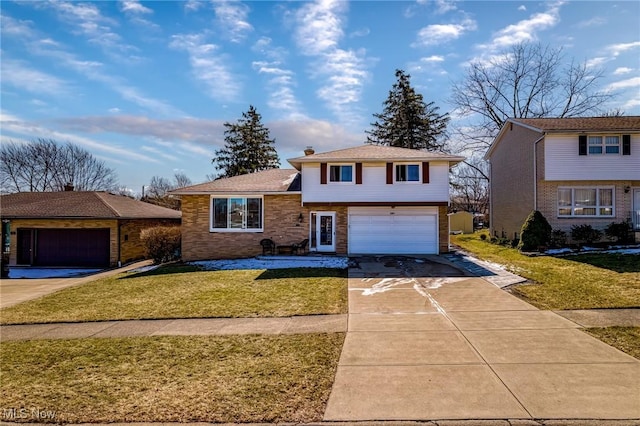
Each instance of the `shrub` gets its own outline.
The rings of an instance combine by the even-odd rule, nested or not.
[[[140,238],[145,247],[146,255],[152,259],[157,264],[179,259],[180,255],[181,235],[180,227],[172,226],[174,227],[155,227],[142,230]]]
[[[565,231],[558,229],[552,231],[551,235],[550,244],[551,247],[558,248],[565,247],[567,244],[567,234]]]
[[[605,235],[610,238],[615,239],[617,243],[625,244],[633,242],[634,238],[633,237],[631,222],[627,221],[616,223],[613,222],[605,228]]]
[[[551,226],[543,215],[538,210],[533,210],[526,219],[521,229],[521,233],[520,240],[517,247],[520,251],[532,251],[537,250],[541,247],[548,245],[551,238],[552,227]]]
[[[590,225],[585,224],[581,225],[573,225],[571,228],[571,239],[588,244],[594,243],[596,241],[600,240],[602,236],[602,231],[595,229]]]
[[[480,238],[482,241],[486,241],[487,237],[487,235],[486,234],[482,234],[481,233]]]

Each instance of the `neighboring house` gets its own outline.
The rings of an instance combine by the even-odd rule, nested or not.
[[[83,266],[102,267],[113,266],[144,258],[144,248],[140,239],[141,229],[164,225],[180,226],[181,212],[105,192],[85,192],[65,191],[61,192],[24,192],[0,196],[0,216],[2,220],[5,251],[7,247],[7,235],[10,249],[10,265],[61,266]]]
[[[570,233],[572,225],[588,224],[601,230],[613,222],[632,221],[634,228],[640,232],[640,116],[621,117],[508,119],[484,157],[490,161],[490,192],[491,196],[490,223],[492,235],[509,238],[519,238],[521,227],[527,216],[533,210],[539,210],[554,228]]]
[[[275,169],[223,179],[175,190],[172,194],[182,196],[182,256],[185,261],[204,259],[247,257],[262,253],[260,241],[268,237],[278,245],[286,246],[308,239],[310,251],[344,254],[417,254],[448,252],[448,236],[449,168],[464,158],[444,154],[375,145],[362,146],[317,154],[311,149],[305,151],[305,156],[288,160],[295,169]]]

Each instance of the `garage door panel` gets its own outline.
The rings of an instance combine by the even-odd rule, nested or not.
[[[437,211],[427,208],[422,209],[410,208],[369,208],[363,209],[351,208],[349,214],[349,252],[361,254],[404,254],[437,253]]]
[[[39,266],[108,266],[110,258],[110,229],[38,229],[36,236],[36,256],[33,262]]]

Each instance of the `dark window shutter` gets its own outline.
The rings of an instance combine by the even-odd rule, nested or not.
[[[423,162],[422,165],[422,183],[429,183],[430,179],[430,173],[429,166],[429,162]]]
[[[386,163],[386,183],[389,184],[393,184],[393,163]]]
[[[585,135],[579,135],[579,147],[578,151],[579,155],[587,155],[587,136]]]
[[[362,163],[356,163],[355,166],[355,183],[358,184],[362,184]]]
[[[622,138],[622,154],[625,155],[631,155],[631,136],[629,135],[623,135]]]
[[[320,183],[323,184],[327,184],[327,164],[325,163],[321,163],[320,166],[320,175],[321,173],[320,179]]]

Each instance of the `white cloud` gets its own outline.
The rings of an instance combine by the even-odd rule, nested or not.
[[[172,36],[170,47],[188,52],[190,62],[194,77],[204,83],[208,90],[208,95],[214,99],[221,99],[227,101],[233,101],[237,99],[241,90],[241,85],[236,78],[228,69],[224,61],[224,57],[217,53],[218,47],[214,44],[206,43],[204,34],[182,34]]]
[[[579,22],[576,26],[579,28],[587,28],[600,26],[604,25],[607,21],[602,17],[598,16],[584,21]]]
[[[282,47],[277,47],[272,45],[272,39],[268,37],[263,36],[258,39],[250,49],[255,52],[263,55],[268,58],[272,60],[279,61],[283,61],[288,54],[287,50]]]
[[[616,90],[623,89],[640,87],[640,77],[634,77],[632,78],[615,82],[608,85],[607,88],[609,90]]]
[[[526,11],[527,9],[525,5],[520,5],[517,10],[520,11]]]
[[[354,37],[362,37],[366,36],[370,34],[370,29],[366,27],[365,28],[361,28],[357,30],[350,33],[349,36],[349,37],[353,38]]]
[[[49,74],[28,67],[21,61],[13,60],[5,57],[0,63],[2,79],[3,84],[8,84],[22,90],[25,90],[38,95],[45,95],[58,96],[69,93],[69,88],[67,82]]]
[[[412,45],[413,47],[437,45],[453,40],[457,39],[467,32],[477,30],[477,23],[471,19],[467,18],[459,23],[451,24],[436,24],[430,25],[419,30],[416,42]]]
[[[633,69],[632,68],[624,67],[619,67],[612,73],[615,75],[621,75],[629,73],[633,71]]]
[[[442,14],[446,13],[450,11],[457,10],[456,0],[435,0],[436,9],[436,13],[441,14]]]
[[[193,12],[198,11],[203,5],[204,7],[204,3],[203,1],[195,0],[187,0],[184,4],[185,11],[189,12]]]
[[[214,1],[214,9],[216,16],[218,22],[222,28],[222,35],[229,38],[232,42],[239,42],[244,40],[248,34],[253,31],[253,27],[247,20],[249,9],[247,5],[234,1]]]
[[[121,109],[116,107],[113,107],[108,110],[109,113],[117,114],[121,112]]]
[[[638,42],[623,43],[615,44],[607,46],[607,50],[614,56],[618,56],[622,53],[632,49],[640,47],[640,41],[636,41]]]
[[[295,83],[294,74],[291,70],[285,69],[280,67],[280,63],[276,62],[271,63],[263,61],[254,61],[252,64],[253,68],[260,74],[264,74],[270,76],[266,87],[270,94],[268,102],[268,106],[276,110],[284,111],[289,117],[296,118],[300,118],[305,116],[300,111],[300,103],[296,98],[294,92]]]
[[[537,39],[537,32],[552,28],[560,22],[560,7],[562,3],[556,2],[551,4],[545,12],[533,14],[527,19],[522,20],[514,24],[509,25],[495,33],[493,39],[489,45],[480,45],[479,49],[485,51],[487,50],[492,51],[500,50],[506,47],[520,43],[533,41]]]
[[[593,67],[598,67],[611,60],[609,59],[611,58],[603,57],[595,57],[597,58],[592,58],[586,61],[586,64],[585,64],[588,68]]]
[[[344,23],[343,15],[346,11],[348,3],[337,0],[326,0],[304,4],[296,13],[296,26],[295,34],[297,44],[303,54],[317,59],[312,72],[312,77],[323,79],[324,83],[316,92],[319,98],[323,100],[327,106],[342,123],[358,124],[362,120],[360,109],[356,104],[361,99],[363,87],[369,76],[367,59],[365,50],[344,50],[339,47],[339,43],[344,34],[342,27]]]
[[[29,38],[34,35],[34,31],[32,27],[33,21],[17,20],[3,13],[0,17],[0,30],[3,36],[7,36],[24,37]]]
[[[432,63],[439,63],[444,61],[446,59],[442,56],[438,55],[431,55],[433,56],[425,57],[421,58],[420,60],[421,62]]]
[[[144,6],[137,0],[121,0],[120,3],[120,10],[123,12],[137,14],[152,14],[153,12],[151,9]]]

